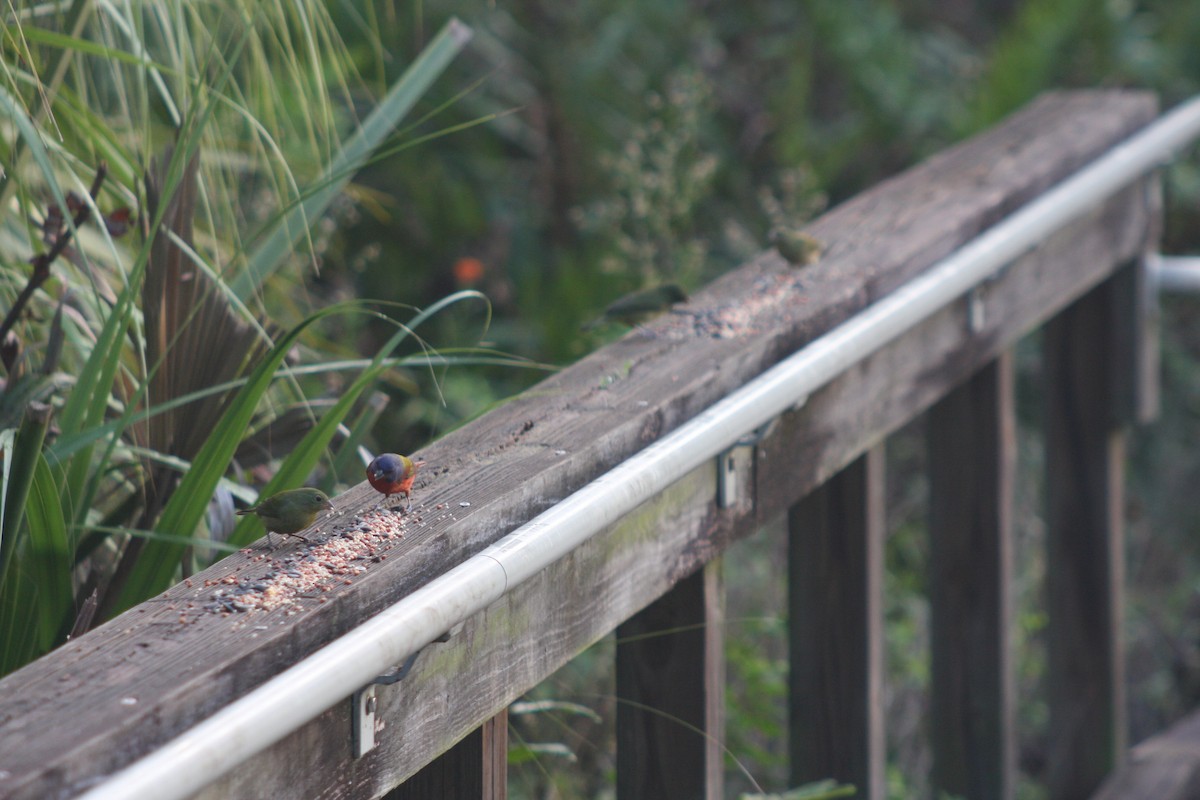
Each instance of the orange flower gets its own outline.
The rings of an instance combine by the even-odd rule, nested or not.
[[[453,272],[456,282],[461,286],[469,286],[473,285],[482,279],[485,271],[485,266],[480,259],[468,256],[458,258],[453,267]]]

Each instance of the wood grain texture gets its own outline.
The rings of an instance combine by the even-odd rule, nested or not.
[[[1045,440],[1046,483],[1049,742],[1047,783],[1053,800],[1086,799],[1124,757],[1126,730],[1124,667],[1121,629],[1123,602],[1123,481],[1124,435],[1117,423],[1116,396],[1111,388],[1124,376],[1114,375],[1113,340],[1121,324],[1114,316],[1114,296],[1122,282],[1112,279],[1091,291],[1047,324],[1044,334]]]
[[[800,785],[830,778],[856,786],[858,798],[880,800],[886,796],[885,771],[886,759],[883,712],[883,625],[882,612],[883,548],[885,537],[885,457],[882,445],[875,447],[793,507],[788,513],[788,634],[790,667],[788,710],[790,785]]]
[[[1011,658],[1012,578],[1012,496],[1016,454],[1014,379],[1011,353],[1004,353],[932,407],[928,415],[930,536],[931,680],[930,733],[933,752],[932,780],[935,791],[969,800],[1005,800],[1014,796],[1016,785],[1015,686]]]
[[[1176,723],[1167,730],[1144,741],[1132,749],[1126,762],[1107,778],[1099,790],[1091,796],[1091,800],[1130,800],[1134,798],[1154,798],[1158,800],[1197,800],[1200,796],[1200,711],[1195,711]]]
[[[826,214],[808,229],[827,245],[820,264],[795,271],[771,251],[693,295],[692,315],[670,315],[599,351],[420,452],[427,463],[414,490],[415,511],[404,538],[386,550],[386,559],[289,609],[225,617],[196,611],[212,594],[203,582],[260,578],[266,568],[256,551],[243,551],[0,682],[0,796],[41,798],[68,796],[170,738],[515,528],[906,280],[1154,118],[1155,102],[1145,93],[1092,92],[1049,95],[981,137],[947,151]],[[348,699],[214,786],[212,796],[237,796],[238,786],[264,794],[345,797],[379,797],[592,642],[662,594],[760,521],[778,513],[938,398],[981,364],[1144,249],[1151,226],[1144,187],[1129,191],[999,274],[981,293],[987,322],[976,332],[966,326],[965,303],[957,303],[852,370],[779,424],[773,437],[755,450],[745,501],[731,509],[716,509],[713,471],[706,467],[475,619],[448,644],[428,647],[409,680],[380,690],[386,729],[378,753],[350,760]],[[373,491],[363,483],[334,499],[344,519],[376,503]]]

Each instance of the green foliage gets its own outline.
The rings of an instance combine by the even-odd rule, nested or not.
[[[509,793],[515,797],[603,797],[614,772],[616,698],[613,693],[614,676],[615,638],[609,635],[578,656],[547,681],[510,707],[509,723],[510,745]]]
[[[48,6],[11,12],[5,20],[6,69],[0,79],[0,113],[5,121],[0,196],[20,210],[0,221],[0,296],[8,307],[0,400],[4,469],[0,497],[0,675],[60,643],[75,629],[85,630],[96,608],[81,595],[96,588],[101,619],[144,599],[192,568],[195,545],[230,533],[209,523],[214,500],[222,491],[255,496],[227,480],[253,464],[266,469],[267,490],[302,483],[319,468],[345,419],[359,419],[352,443],[368,435],[361,423],[378,419],[358,401],[385,374],[410,363],[432,364],[433,351],[413,330],[451,305],[483,297],[462,291],[399,323],[359,302],[306,311],[292,301],[252,295],[269,275],[271,286],[295,294],[299,274],[279,270],[296,263],[292,247],[334,206],[353,174],[385,147],[406,147],[394,130],[469,39],[469,29],[453,21],[392,85],[361,125],[347,112],[351,96],[365,97],[334,24],[321,3],[245,4],[234,1],[199,6],[160,2],[129,9],[75,2],[64,17]],[[281,405],[305,407],[314,384],[282,364],[302,351],[327,372],[341,371],[313,330],[338,316],[380,319],[397,330],[369,360],[350,363],[359,373],[322,414],[308,408],[293,448],[247,455],[248,434],[271,423]],[[417,352],[397,359],[396,348],[413,340]],[[451,354],[442,365],[470,360]]]
[[[352,177],[377,150],[470,38],[471,30],[452,19],[335,154],[314,184],[272,227],[269,235],[249,256],[246,269],[239,272],[231,287],[234,293],[244,299],[270,274],[280,267],[291,252],[296,242],[307,234],[313,222],[321,217]]]
[[[465,136],[446,140],[378,171],[371,183],[384,196],[375,212],[352,220],[336,243],[358,286],[385,293],[401,271],[405,285],[430,293],[465,284],[479,288],[495,302],[494,342],[534,359],[557,362],[579,357],[595,343],[578,327],[629,290],[668,278],[688,289],[765,249],[770,228],[791,225],[951,144],[1052,88],[1134,86],[1157,89],[1167,107],[1200,88],[1200,17],[1189,4],[1158,0],[956,4],[762,0],[706,3],[703,14],[679,0],[662,3],[599,2],[570,6],[520,1],[493,8],[450,1],[425,8],[427,19],[460,12],[479,32],[475,57],[494,72],[454,110],[463,121],[511,111]],[[908,431],[890,448],[899,487],[892,492],[887,594],[890,741],[898,741],[889,775],[893,796],[913,796],[926,787],[929,754],[922,743],[928,674],[923,485],[906,477],[920,472],[920,431]],[[780,787],[780,722],[752,698],[781,696],[780,657],[772,628],[743,623],[730,631],[729,671],[748,688],[731,692],[728,740],[735,756],[772,787]],[[1024,750],[1037,754],[1045,728],[1045,707],[1037,699],[1044,673],[1044,616],[1040,608],[1040,523],[1035,486],[1041,466],[1035,454],[1023,457],[1019,494],[1016,656]],[[456,424],[524,385],[531,376],[509,370],[452,379],[463,395],[446,409],[427,408],[420,421],[435,431]],[[1169,204],[1168,239],[1176,250],[1197,247],[1192,209],[1200,197],[1200,172],[1184,164],[1166,172]],[[1160,620],[1156,660],[1189,673],[1190,632],[1165,632]],[[1183,578],[1169,609],[1132,603],[1137,618],[1175,619],[1192,607],[1190,583]],[[549,785],[596,786],[593,780],[560,778],[587,769],[549,757],[532,796]],[[1031,378],[1038,364],[1026,358],[1022,363],[1022,422],[1037,423]],[[1138,541],[1148,574],[1173,573],[1147,531]],[[479,259],[485,269],[477,282],[460,283],[454,267],[463,256]],[[398,53],[412,46],[406,29],[380,33]],[[1168,715],[1171,680],[1161,680],[1155,690],[1162,716]],[[1195,371],[1184,350],[1172,355],[1180,375]],[[1192,473],[1182,468],[1170,491],[1179,496]],[[745,612],[751,616],[779,607],[764,602]],[[1166,436],[1178,451],[1191,438]],[[1026,781],[1021,796],[1037,795]]]
[[[81,588],[114,580],[102,616],[168,584],[210,540],[250,541],[252,522],[234,530],[211,498],[271,491],[311,480],[330,492],[362,471],[356,450],[383,430],[417,443],[474,417],[539,377],[525,366],[574,360],[597,342],[579,326],[628,290],[670,279],[690,289],[766,248],[770,228],[791,226],[997,119],[1051,87],[1136,85],[1157,89],[1167,106],[1200,89],[1200,13],[1174,0],[946,4],[868,0],[760,0],[635,3],[417,3],[408,14],[387,3],[152,2],[125,7],[74,0],[68,4],[24,4],[4,12],[0,150],[0,304],[13,309],[29,282],[29,261],[67,236],[70,245],[28,299],[0,353],[5,380],[0,396],[0,674],[61,641],[82,609]],[[1175,621],[1196,618],[1194,513],[1163,510],[1193,484],[1195,314],[1183,303],[1170,306],[1165,375],[1171,395],[1160,434],[1137,437],[1130,621],[1135,732],[1146,733],[1200,701],[1200,632]],[[928,679],[922,483],[896,479],[887,552],[887,642],[893,797],[921,792],[928,770],[920,734]],[[778,596],[765,589],[738,597],[730,616],[730,758],[771,789],[785,786],[779,706],[785,685]],[[595,718],[554,702],[542,712],[514,716],[516,785],[530,794],[600,795],[613,766]],[[1017,657],[1024,748],[1037,752],[1046,716],[1036,697],[1044,671],[1036,479],[1019,479]],[[606,642],[533,696],[542,703],[570,695],[611,725],[611,642]],[[1200,170],[1182,164],[1166,172],[1171,250],[1195,249]],[[893,476],[920,474],[920,433],[908,431],[892,442]],[[69,209],[71,193],[91,209],[90,221],[47,232],[49,208]],[[1036,423],[1030,387],[1037,359],[1021,359],[1023,421]],[[120,236],[99,222],[131,207],[137,229]],[[218,350],[242,354],[213,364],[213,326],[238,332]],[[463,54],[462,28],[440,26],[459,14],[477,34]],[[763,543],[750,551],[768,565],[779,558]],[[187,421],[200,415],[202,436],[186,441]],[[730,573],[778,581],[747,564]],[[1022,466],[1022,476],[1041,470],[1035,451]],[[352,300],[379,297],[384,315]],[[108,176],[89,193],[102,161]]]
[[[600,154],[600,164],[610,175],[614,193],[591,207],[577,210],[576,220],[584,232],[611,240],[614,250],[601,259],[600,268],[605,272],[620,275],[634,274],[639,280],[639,288],[672,280],[694,285],[703,274],[707,247],[694,231],[697,209],[704,195],[711,189],[718,158],[704,151],[701,126],[710,112],[712,89],[702,74],[691,69],[675,71],[668,76],[664,92],[649,92],[646,98],[647,120],[635,126],[618,152]]]
[[[1079,36],[1080,31],[1087,28],[1089,21],[1103,20],[1108,14],[1109,3],[1092,0],[1033,0],[1022,5],[1018,13],[999,38],[992,50],[981,86],[969,115],[968,130],[977,130],[991,125],[1058,81],[1063,72],[1066,55],[1074,44],[1093,41]]]

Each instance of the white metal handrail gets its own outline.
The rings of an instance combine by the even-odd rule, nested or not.
[[[1170,256],[1155,253],[1147,261],[1147,267],[1159,291],[1182,293],[1194,293],[1200,291],[1200,257],[1192,256]]]
[[[743,435],[772,420],[851,367],[988,278],[992,274],[1144,174],[1168,162],[1178,150],[1200,136],[1200,96],[1181,105],[901,287],[817,339],[688,422],[477,554],[84,794],[85,800],[139,797],[185,798],[242,762],[276,742],[464,620],[483,609],[697,467],[733,446]]]

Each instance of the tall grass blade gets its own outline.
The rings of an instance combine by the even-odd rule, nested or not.
[[[10,189],[9,178],[18,172],[24,146],[31,147],[31,152],[36,148],[40,148],[40,141],[23,133],[21,139],[16,142],[9,156],[7,169],[0,170],[0,206],[6,207]],[[71,50],[65,48],[56,51],[49,61],[47,69],[50,79],[44,83],[41,89],[47,107],[60,86],[73,54]],[[91,0],[73,0],[64,20],[64,28],[73,36],[79,33],[87,22],[94,4]],[[56,202],[62,203],[62,198],[53,180],[47,177],[54,187]],[[28,34],[35,29],[21,27],[21,37],[28,39]],[[50,175],[40,160],[39,165],[45,174]]]
[[[317,188],[289,210],[275,225],[267,237],[250,255],[247,266],[231,283],[232,291],[244,301],[279,267],[298,241],[349,181],[351,176],[363,165],[472,36],[471,28],[452,18],[398,81],[324,170],[316,184]]]
[[[66,209],[67,205],[61,188],[58,182],[49,154],[33,121],[18,101],[4,87],[0,86],[0,116],[9,119],[20,134],[19,142],[24,142],[38,167],[55,202],[60,209]],[[12,167],[8,167],[0,172],[7,175]],[[67,215],[68,225],[71,217]]]
[[[28,497],[50,418],[50,408],[46,406],[31,407],[27,411],[20,427],[7,443],[12,445],[5,452],[4,492],[3,514],[0,523],[0,580],[5,580],[9,576],[14,556],[20,545],[19,533],[24,519]]]
[[[18,668],[36,657],[36,627],[31,622],[31,610],[27,599],[34,594],[34,586],[27,572],[12,569],[12,574],[0,582],[0,677]]]
[[[217,484],[227,469],[264,394],[270,385],[278,368],[300,335],[309,325],[326,316],[345,309],[341,306],[333,306],[311,315],[288,332],[267,354],[225,410],[165,507],[156,527],[162,533],[189,536],[201,522]],[[148,541],[116,603],[116,610],[124,610],[167,587],[183,553],[184,545],[161,541]]]
[[[389,396],[383,392],[373,392],[349,427],[348,434],[334,455],[332,467],[329,474],[320,486],[327,494],[333,491],[338,482],[353,483],[363,478],[363,461],[358,456],[360,447],[386,408]]]
[[[73,602],[72,572],[73,558],[73,545],[59,496],[59,488],[52,471],[45,459],[39,453],[27,506],[28,546],[21,558],[22,567],[29,570],[36,588],[35,595],[27,599],[31,606],[29,618],[37,620],[36,644],[39,652],[47,652],[57,645],[68,629],[72,618]]]
[[[64,410],[63,432],[68,435],[101,425],[108,408],[124,343],[124,335],[134,316],[134,298],[148,266],[152,248],[142,247],[126,282]],[[159,187],[163,199],[173,197],[185,180],[186,165],[197,155],[203,132],[219,102],[217,98],[231,79],[233,68],[252,33],[247,25],[241,37],[231,46],[227,59],[213,84],[208,102],[201,103],[185,119]],[[64,492],[75,501],[73,520],[81,525],[98,488],[104,469],[91,469],[91,446],[82,448],[71,460]],[[168,203],[158,204],[149,227],[149,241],[154,241],[164,223]],[[122,419],[127,423],[149,385],[144,381],[138,388],[135,397],[127,399],[127,410]],[[116,446],[117,439],[114,435],[102,460],[106,463]],[[126,429],[124,424],[117,428],[118,435]]]
[[[41,634],[45,619],[39,612],[39,585],[35,577],[42,578],[41,565],[32,566],[28,558],[31,543],[24,523],[27,512],[39,513],[30,507],[30,495],[39,466],[45,467],[41,449],[50,416],[48,407],[27,414],[17,432],[5,431],[0,439],[6,447],[5,456],[3,527],[0,551],[0,674],[4,674],[31,659],[37,654],[39,643],[47,639]],[[63,570],[61,579],[70,580],[69,560]],[[55,578],[47,588],[48,596],[58,584],[60,579]],[[40,518],[29,519],[30,525],[41,522]],[[38,503],[43,497],[39,488]]]
[[[325,452],[338,427],[349,413],[362,392],[374,383],[386,366],[387,357],[407,338],[413,335],[413,330],[425,321],[450,305],[470,299],[486,299],[478,292],[467,290],[450,295],[417,314],[408,324],[404,325],[379,349],[370,363],[341,395],[337,403],[328,410],[281,464],[280,468],[264,488],[263,495],[268,496],[278,491],[299,486]],[[246,516],[240,522],[230,538],[231,543],[245,544],[257,538],[255,517]]]

